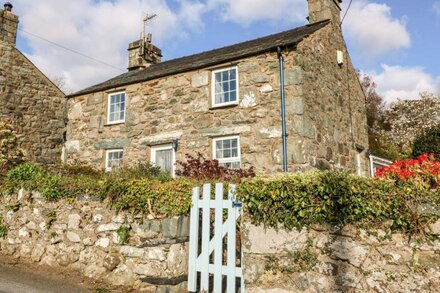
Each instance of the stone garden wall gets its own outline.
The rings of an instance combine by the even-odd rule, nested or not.
[[[48,202],[41,198],[38,193],[28,193],[21,190],[16,197],[0,197],[0,213],[3,217],[2,224],[8,228],[6,239],[0,239],[0,254],[12,256],[16,258],[54,267],[65,267],[77,270],[89,277],[102,280],[112,285],[120,285],[150,292],[186,292],[189,222],[187,217],[179,217],[163,219],[148,219],[148,217],[134,216],[128,213],[119,213],[112,211],[101,202],[90,198],[83,198],[75,201],[63,200],[55,202]],[[122,244],[124,231],[129,231],[128,243]],[[125,230],[121,226],[130,228]]]
[[[299,292],[437,292],[440,287],[440,221],[431,226],[431,230],[423,237],[410,237],[400,234],[393,234],[386,230],[363,230],[348,226],[341,229],[337,229],[326,227],[316,227],[310,230],[292,231],[267,229],[247,223],[243,224],[244,266],[245,278],[247,292],[267,292],[276,293]]]

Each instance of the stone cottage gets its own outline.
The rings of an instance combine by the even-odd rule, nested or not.
[[[222,165],[234,168],[254,166],[258,172],[271,173],[283,170],[282,116],[280,96],[284,89],[285,96],[287,163],[289,171],[302,170],[311,168],[338,169],[349,169],[365,175],[369,172],[366,157],[368,142],[365,108],[365,96],[349,57],[340,26],[340,0],[309,0],[309,24],[295,29],[226,47],[161,63],[161,50],[153,45],[149,36],[129,45],[129,72],[80,91],[68,97],[68,120],[66,150],[66,161],[78,159],[109,170],[122,164],[132,164],[139,161],[151,161],[173,174],[176,160],[183,160],[186,153],[192,154],[201,153],[208,158],[218,159]],[[284,88],[280,80],[279,67],[282,61],[284,66]]]
[[[61,155],[64,142],[65,118],[65,109],[66,101],[64,93],[56,86],[24,55],[16,47],[16,40],[18,21],[18,17],[12,13],[12,7],[11,3],[6,3],[0,12],[0,120],[9,120],[18,134],[19,146],[24,152],[27,159],[41,163],[50,164],[60,163]]]

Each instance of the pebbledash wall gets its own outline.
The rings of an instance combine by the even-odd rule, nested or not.
[[[54,202],[48,202],[35,193],[29,193],[22,190],[15,197],[0,197],[0,214],[3,218],[0,223],[8,228],[7,237],[0,240],[0,254],[11,256],[15,258],[53,267],[63,267],[76,270],[91,278],[105,281],[109,284],[150,292],[186,292],[189,222],[186,216],[163,219],[149,219],[140,215],[134,216],[128,213],[118,213],[110,210],[100,201],[85,197],[72,202],[65,200]],[[130,227],[130,237],[128,244],[121,244],[117,231],[121,226]]]
[[[60,162],[64,139],[66,111],[66,101],[64,93],[57,88],[42,72],[15,47],[18,17],[11,12],[12,5],[5,3],[5,10],[0,10],[0,120],[7,120],[11,122],[18,135],[19,146],[24,152],[26,159],[46,164],[55,164]]]
[[[67,161],[82,160],[103,168],[105,159],[105,149],[123,149],[125,163],[129,164],[150,159],[150,146],[160,144],[169,143],[174,139],[180,139],[175,159],[183,160],[186,153],[195,154],[199,152],[209,158],[213,157],[212,139],[219,137],[233,135],[239,136],[242,167],[255,166],[258,172],[269,173],[282,171],[282,152],[279,65],[276,51],[217,66],[179,74],[113,89],[74,97],[69,100],[66,157]],[[284,50],[285,66],[288,162],[290,171],[303,170],[312,167],[320,167],[330,169],[357,169],[356,156],[360,155],[360,168],[366,176],[368,168],[365,156],[368,145],[364,95],[350,60],[339,28],[330,23],[299,43],[297,47]],[[237,65],[239,78],[239,104],[231,107],[211,108],[211,70]],[[124,90],[126,97],[126,123],[115,125],[106,125],[108,94]],[[342,66],[336,64],[336,50],[344,51],[345,60]]]
[[[440,285],[440,221],[430,226],[430,230],[422,237],[411,237],[407,235],[392,233],[384,229],[363,230],[352,226],[338,227],[317,226],[308,230],[294,231],[267,229],[261,226],[254,226],[246,221],[242,228],[242,236],[244,256],[244,270],[246,286],[246,292],[288,293],[292,292],[438,292]]]

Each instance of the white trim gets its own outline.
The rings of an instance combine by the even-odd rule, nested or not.
[[[107,117],[106,122],[107,120],[107,125],[116,124],[125,123],[126,114],[127,102],[127,96],[125,92],[126,91],[120,91],[118,92],[113,92],[108,94],[107,101]],[[119,94],[124,94],[124,119],[112,121],[110,121],[110,101],[112,96],[118,95]]]
[[[233,67],[229,67],[213,70],[211,73],[211,107],[214,108],[227,106],[232,105],[238,105],[239,103],[239,76],[238,67],[236,66],[231,66]],[[233,69],[236,71],[236,101],[223,103],[216,103],[215,100],[215,75],[216,73],[230,70]]]
[[[369,156],[370,166],[370,175],[372,179],[373,177],[374,179],[376,166],[382,166],[380,167],[390,166],[393,162],[386,159],[371,155]]]
[[[156,166],[156,152],[162,150],[172,150],[172,165],[171,176],[174,177],[175,177],[176,153],[173,147],[172,148],[172,144],[162,144],[160,145],[155,145],[150,147],[151,151],[150,152],[150,162],[154,165]]]
[[[124,157],[124,150],[122,149],[112,149],[110,150],[106,150],[105,159],[105,171],[107,172],[111,172],[112,170],[112,168],[110,167],[108,167],[109,159],[109,154],[111,153],[122,152],[122,161]]]
[[[241,168],[241,150],[240,137],[237,135],[234,136],[229,136],[219,137],[213,138],[212,142],[212,146],[213,158],[214,159],[219,161],[219,163],[230,163],[239,162]],[[229,140],[232,139],[237,139],[237,147],[238,151],[237,153],[238,157],[228,158],[217,158],[216,146],[216,142],[218,141],[225,140]]]

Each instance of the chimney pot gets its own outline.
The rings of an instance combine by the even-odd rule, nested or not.
[[[13,6],[10,2],[6,2],[4,5],[4,10],[10,12],[12,11]]]

